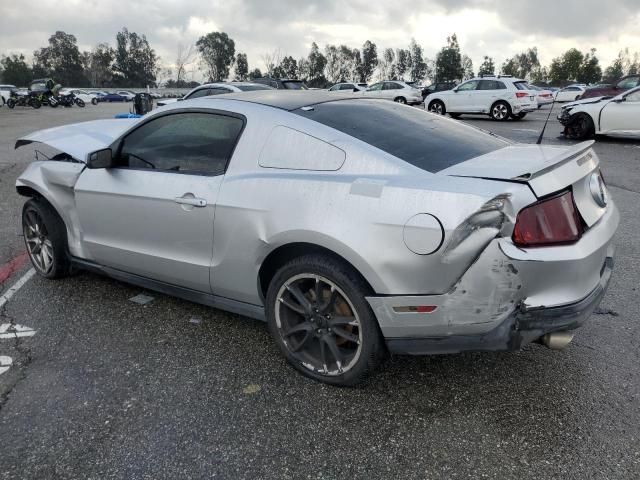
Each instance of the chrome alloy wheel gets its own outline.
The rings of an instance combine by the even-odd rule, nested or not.
[[[330,376],[342,375],[353,367],[360,357],[362,346],[362,331],[360,321],[353,305],[346,295],[336,284],[324,277],[311,273],[296,275],[287,280],[279,290],[276,298],[275,315],[276,326],[283,342],[290,354],[307,369],[318,374]]]
[[[54,256],[53,245],[48,236],[48,232],[40,215],[35,209],[29,208],[26,212],[23,230],[29,256],[35,268],[42,274],[48,274],[54,266]]]
[[[499,103],[493,107],[493,117],[498,120],[502,120],[506,118],[508,115],[508,109],[506,105],[502,103]]]
[[[443,114],[443,107],[442,103],[438,102],[433,102],[430,107],[429,111],[433,113],[435,113],[441,115]]]

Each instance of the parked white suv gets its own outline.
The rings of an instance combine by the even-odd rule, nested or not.
[[[526,81],[507,76],[476,78],[462,83],[452,90],[436,92],[429,95],[425,100],[425,106],[429,111],[440,114],[449,113],[454,119],[463,114],[485,114],[498,121],[504,121],[510,118],[517,120],[524,118],[526,114],[537,109],[536,92],[530,89]]]
[[[402,81],[381,81],[370,86],[363,92],[360,93],[367,97],[392,100],[399,103],[414,105],[417,104],[421,104],[423,100],[421,90],[414,88]]]

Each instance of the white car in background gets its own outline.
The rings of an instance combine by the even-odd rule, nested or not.
[[[421,90],[414,88],[402,81],[381,81],[370,86],[361,93],[366,97],[392,100],[398,103],[413,105],[421,104],[423,100]]]
[[[60,94],[66,95],[72,92],[76,97],[81,99],[86,104],[97,105],[98,101],[98,95],[89,93],[88,91],[80,89],[64,88],[60,90]]]
[[[575,85],[570,85],[556,92],[555,97],[555,102],[572,102],[578,100],[585,91],[587,87],[581,84],[573,84]]]
[[[124,97],[125,97],[127,102],[133,101],[133,98],[134,100],[136,94],[133,92],[131,91],[122,90],[114,92]]]
[[[451,90],[436,92],[427,96],[425,100],[425,107],[433,113],[442,114],[449,113],[451,117],[456,118],[463,114],[481,114],[488,115],[496,121],[505,121],[509,119],[520,120],[525,117],[527,113],[534,111],[538,108],[536,98],[537,91],[531,89],[525,80],[517,79],[510,76],[504,76],[490,77],[485,76],[464,82]]]
[[[180,101],[192,99],[206,96],[260,90],[273,90],[275,89],[267,85],[257,83],[245,82],[220,82],[218,83],[207,83],[194,88],[183,97],[181,98],[175,98],[165,99],[157,102],[158,107],[166,105]]]
[[[565,128],[564,135],[573,139],[584,139],[594,135],[612,135],[619,136],[640,137],[640,86],[612,98],[608,97],[589,98],[564,105],[561,110],[558,119]]]
[[[541,106],[550,104],[554,102],[554,92],[550,90],[539,87],[533,85],[529,85],[530,89],[536,91],[536,100],[538,108],[542,107]]]
[[[364,91],[368,88],[366,83],[362,83],[342,82],[343,83],[338,83],[334,85],[327,90],[330,92],[341,92],[343,93]]]
[[[10,97],[11,91],[16,90],[18,89],[15,85],[5,84],[0,84],[0,106],[4,105]]]

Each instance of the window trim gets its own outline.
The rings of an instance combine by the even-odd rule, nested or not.
[[[242,125],[226,163],[224,169],[221,173],[215,174],[210,172],[190,171],[184,171],[164,169],[160,169],[129,167],[120,166],[112,167],[122,170],[130,170],[160,173],[167,173],[196,176],[216,177],[225,175],[227,171],[236,149],[246,127],[247,119],[244,115],[234,112],[216,109],[194,108],[185,108],[187,109],[174,110],[155,115],[147,119],[126,132],[111,144],[110,148],[115,153],[114,157],[117,158],[121,155],[124,139],[134,132],[151,122],[155,120],[169,116],[190,113],[200,113],[225,116],[239,119],[242,121]]]

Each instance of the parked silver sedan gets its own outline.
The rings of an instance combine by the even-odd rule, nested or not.
[[[600,302],[609,281],[613,262],[613,238],[620,214],[609,197],[590,141],[573,147],[518,145],[444,117],[388,101],[338,96],[325,92],[280,92],[256,91],[179,102],[134,120],[100,120],[44,130],[18,140],[16,147],[33,142],[45,143],[61,152],[50,161],[34,161],[17,180],[17,193],[29,197],[21,215],[26,245],[36,272],[47,278],[65,277],[73,267],[101,272],[114,278],[265,321],[280,351],[295,368],[314,379],[337,385],[354,385],[372,371],[387,352],[409,354],[453,353],[468,350],[513,350],[535,340],[554,348],[563,347]]]

